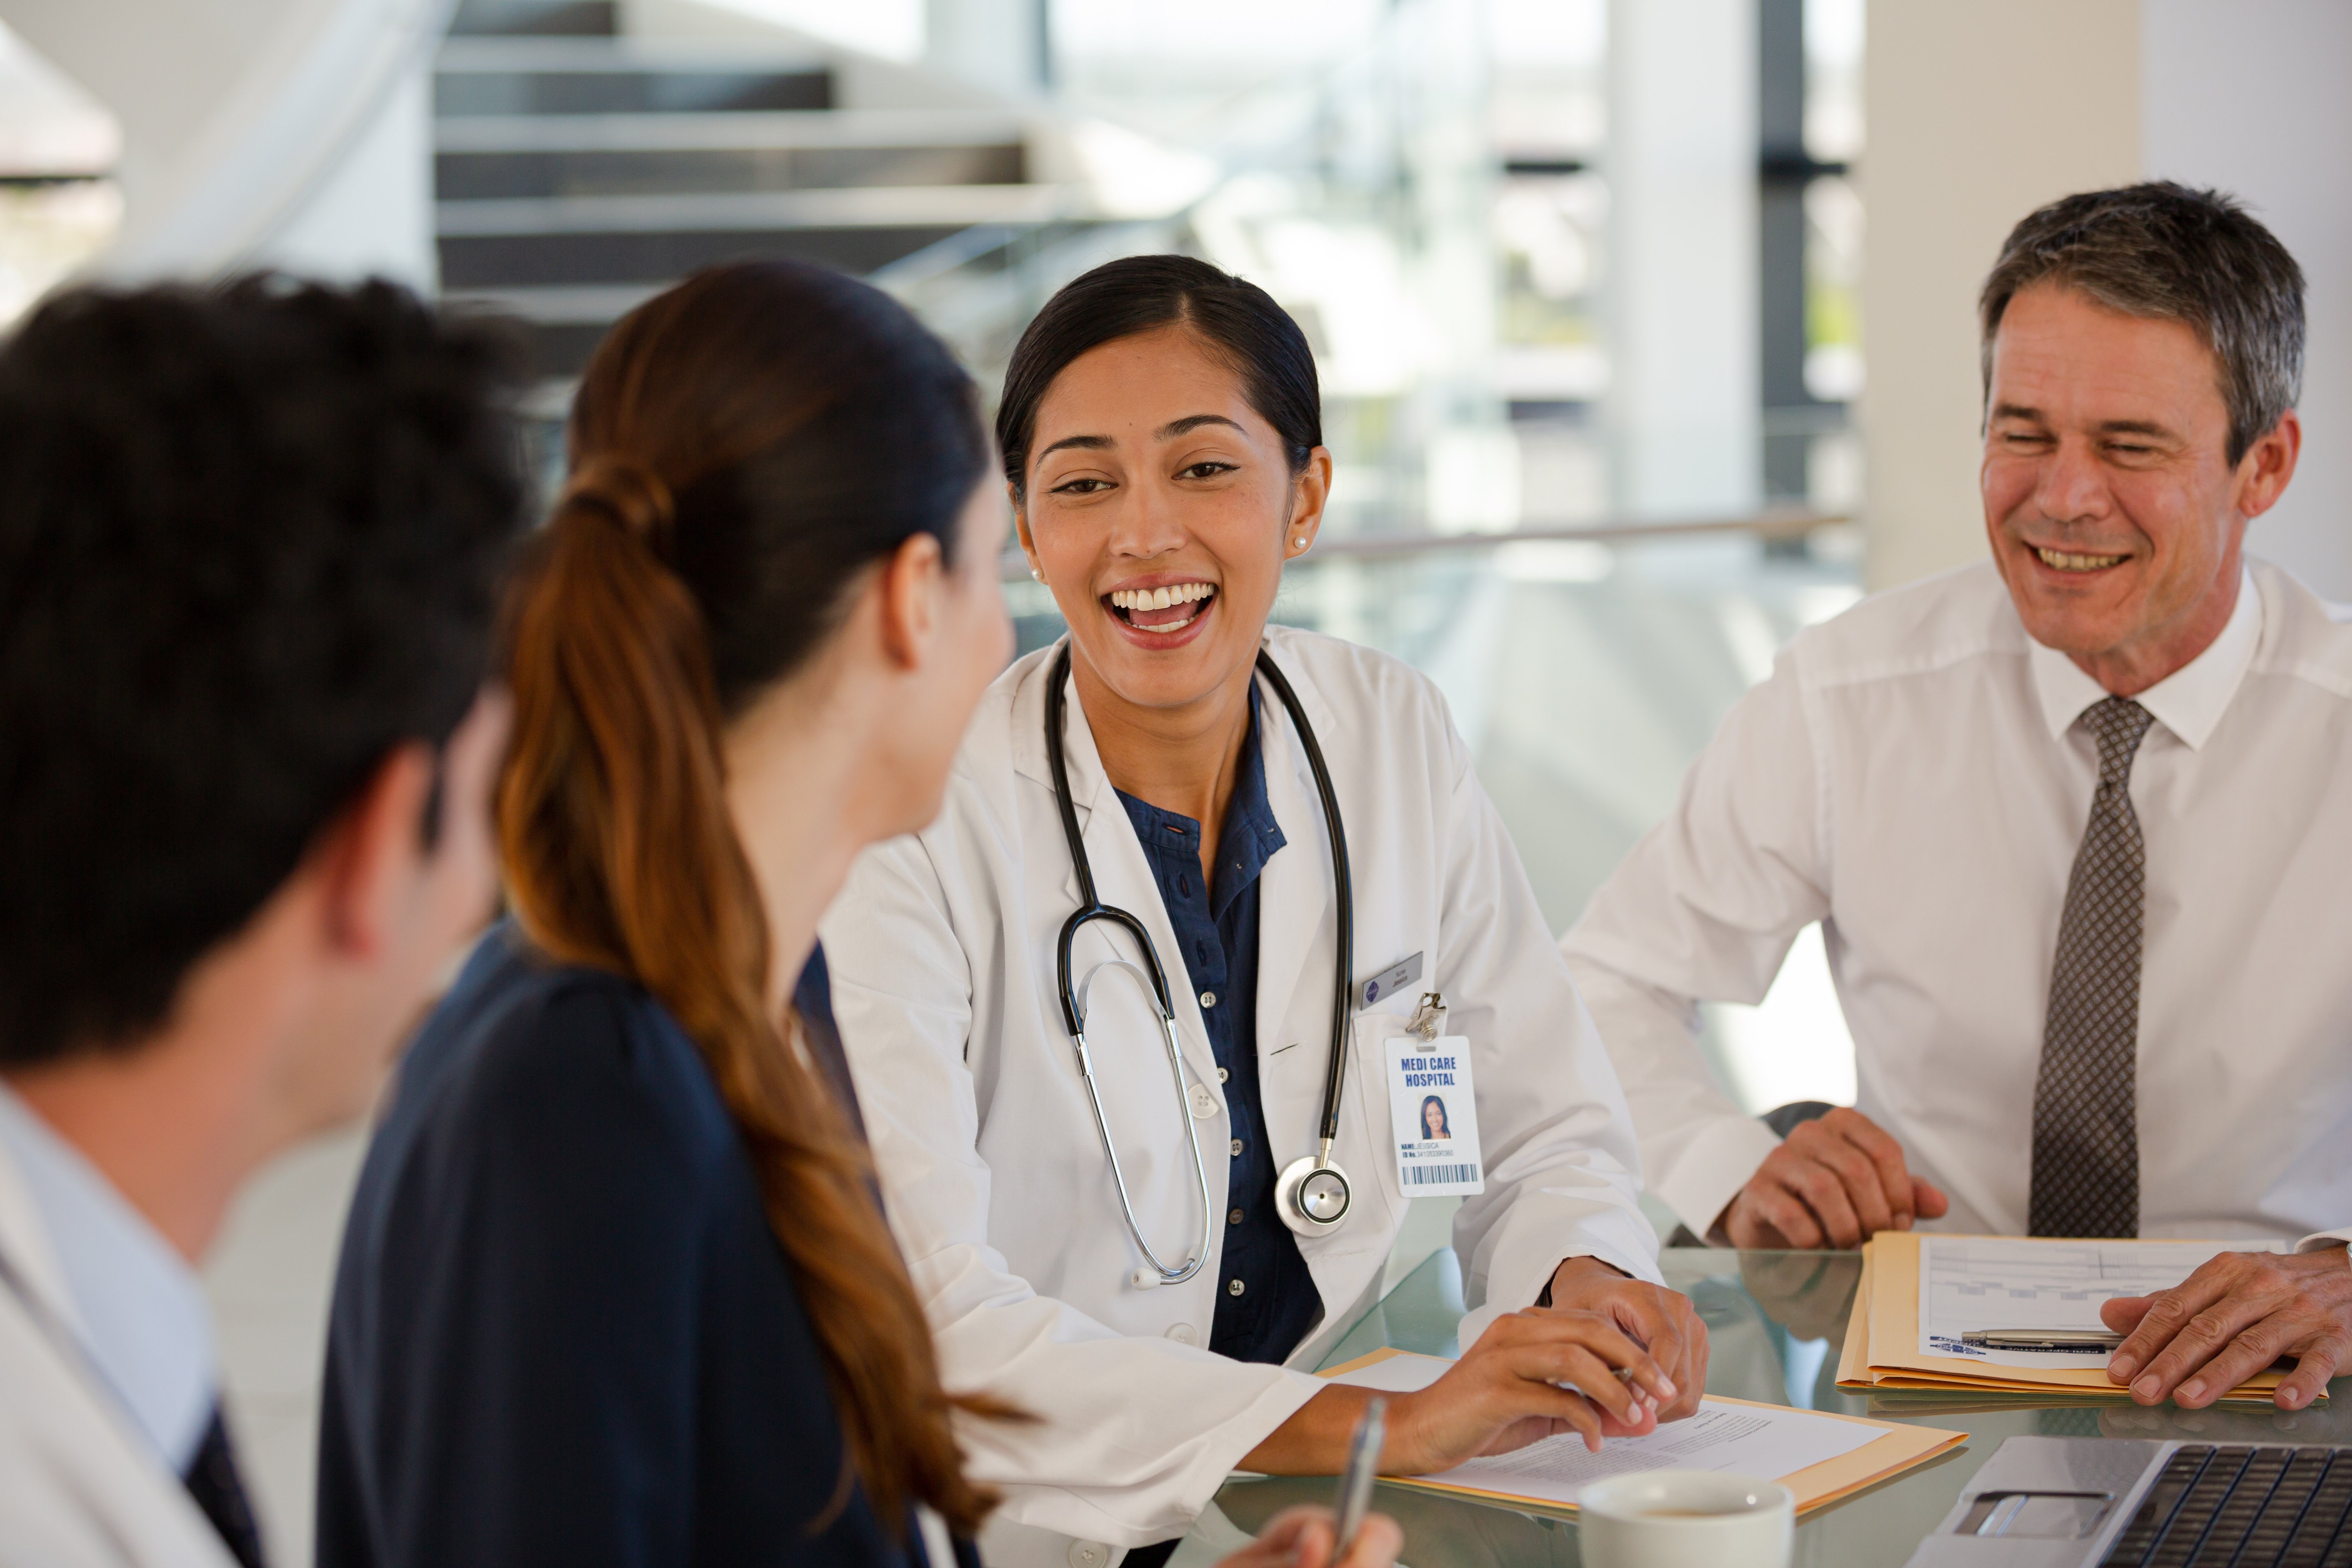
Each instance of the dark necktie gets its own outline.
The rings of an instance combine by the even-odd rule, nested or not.
[[[189,1492],[242,1568],[264,1568],[264,1557],[257,1526],[239,1475],[233,1449],[217,1405],[184,1479]]]
[[[2144,838],[2127,792],[2132,763],[2153,716],[2134,701],[2111,697],[2088,709],[2081,719],[2098,744],[2099,779],[2067,888],[2056,946],[2034,1105],[2029,1229],[2032,1236],[2127,1237],[2138,1235],[2136,1063],[2142,956],[2145,865]]]

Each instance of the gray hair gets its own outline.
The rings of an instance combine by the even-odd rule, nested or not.
[[[2048,280],[2073,289],[2109,310],[2138,318],[2180,321],[2195,330],[2218,362],[2221,392],[2230,418],[2228,461],[2234,466],[2255,440],[2273,428],[2299,398],[2305,336],[2303,272],[2284,247],[2235,199],[2221,193],[2160,181],[2066,196],[2035,210],[2012,228],[1979,296],[1981,366],[1988,398],[1995,335],[2010,301],[2027,286]]]

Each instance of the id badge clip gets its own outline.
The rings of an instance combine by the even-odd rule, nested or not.
[[[1385,1058],[1399,1184],[1404,1197],[1476,1194],[1485,1190],[1469,1039],[1444,1034],[1446,1008],[1440,993],[1424,993],[1403,1034],[1387,1041]]]

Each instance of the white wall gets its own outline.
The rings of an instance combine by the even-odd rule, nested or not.
[[[324,173],[305,198],[252,253],[252,261],[307,276],[347,280],[373,275],[391,278],[428,294],[438,289],[433,193],[430,62],[421,57],[384,95],[383,107],[356,137],[347,153]]]
[[[2331,599],[2352,600],[2352,4],[2337,0],[2142,0],[2142,163],[2147,175],[2222,188],[2244,198],[2300,261],[2308,280],[2308,346],[2301,413],[2306,439],[2298,472],[2282,502],[2249,530],[2249,550],[2280,563]]]
[[[215,0],[204,5],[155,5],[152,0],[10,0],[9,26],[113,112],[122,128],[123,229],[96,266],[112,276],[199,275],[259,264],[296,264],[332,273],[381,269],[428,288],[434,277],[425,70],[454,0]]]
[[[1867,579],[1881,588],[1979,559],[1986,552],[1979,487],[1980,386],[1974,306],[1978,289],[2008,230],[2034,206],[2070,192],[2132,182],[2140,173],[2139,0],[1869,0],[1865,62],[1866,143],[1861,173],[1868,222],[1863,300],[1866,392],[1860,409],[1866,455]]]

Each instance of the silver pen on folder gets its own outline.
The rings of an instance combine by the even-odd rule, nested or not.
[[[2106,1353],[2120,1346],[2124,1335],[2109,1331],[2054,1329],[1970,1330],[1961,1335],[1962,1345],[1988,1351],[2090,1353]]]

